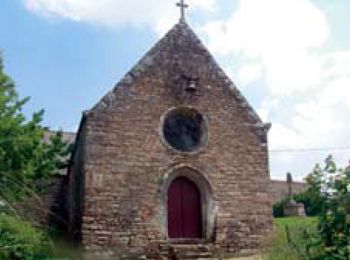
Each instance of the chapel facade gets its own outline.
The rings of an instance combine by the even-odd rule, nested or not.
[[[95,107],[84,113],[79,129],[68,175],[68,205],[69,231],[85,247],[92,250],[101,250],[117,257],[124,254],[144,255],[151,259],[184,259],[189,256],[201,258],[218,255],[227,255],[257,248],[272,228],[272,205],[269,190],[270,179],[269,175],[267,134],[270,124],[264,124],[236,87],[219,66],[189,26],[181,19]]]

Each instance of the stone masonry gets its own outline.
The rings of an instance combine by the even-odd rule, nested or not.
[[[278,180],[271,180],[271,194],[273,203],[275,203],[279,202],[284,199],[288,197],[288,192],[287,183],[286,181]],[[307,187],[306,183],[302,182],[293,181],[291,185],[292,185],[293,194],[301,193],[307,189]]]
[[[151,259],[176,255],[187,254],[209,255],[230,254],[258,248],[272,228],[272,206],[269,175],[267,133],[270,126],[262,122],[236,87],[217,64],[188,25],[183,21],[173,27],[141,60],[94,108],[85,112],[80,127],[68,175],[69,187],[68,200],[70,233],[88,249],[96,250],[100,249],[120,258],[124,253],[144,255]],[[178,241],[169,239],[167,225],[167,189],[175,176],[184,176],[194,182],[201,192],[203,215],[203,238]],[[182,152],[171,147],[164,138],[162,129],[165,115],[175,108],[190,108],[201,114],[206,122],[206,137],[198,151]]]

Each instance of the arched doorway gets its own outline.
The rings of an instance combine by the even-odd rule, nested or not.
[[[179,177],[172,181],[167,193],[168,232],[168,236],[172,239],[189,238],[202,238],[202,219],[201,196],[200,192],[198,188],[193,182],[188,179],[184,177]]]

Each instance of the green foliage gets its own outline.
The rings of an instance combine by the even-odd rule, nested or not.
[[[331,155],[325,161],[325,167],[323,168],[319,165],[316,166],[311,174],[307,178],[309,189],[305,192],[312,203],[319,203],[320,208],[314,208],[318,215],[318,224],[316,230],[311,230],[305,227],[301,232],[294,228],[290,224],[286,226],[283,234],[276,234],[287,238],[288,250],[293,251],[297,259],[329,259],[350,260],[350,167],[343,169],[338,169]]]
[[[295,202],[304,204],[307,216],[317,216],[321,215],[324,205],[324,200],[322,196],[321,189],[323,173],[321,166],[318,163],[314,168],[312,172],[306,177],[307,190],[303,192],[292,195]],[[283,209],[288,201],[287,198],[278,202],[273,205],[273,211],[274,217],[284,217]]]
[[[278,202],[273,205],[273,216],[276,218],[284,217],[284,207],[288,202],[288,198],[286,198]]]
[[[294,200],[299,203],[303,203],[305,207],[306,214],[309,216],[317,216],[321,214],[324,206],[324,200],[321,191],[322,185],[323,171],[320,165],[318,163],[314,168],[312,172],[307,176],[306,181],[308,187],[306,191],[295,195]]]
[[[320,196],[320,191],[315,192],[313,188],[309,188],[304,192],[298,193],[293,195],[293,200],[298,203],[302,203],[304,205],[306,214],[308,216],[316,216],[321,214],[323,201],[321,197]],[[277,202],[273,205],[273,216],[276,218],[284,217],[284,209],[285,205],[289,202],[288,198],[286,198],[282,200]]]
[[[43,142],[45,130],[41,125],[43,118],[44,111],[42,110],[33,114],[30,120],[27,119],[22,111],[24,105],[28,102],[29,98],[20,99],[15,89],[15,84],[8,76],[4,74],[0,56],[0,200],[7,201],[12,201],[22,197],[29,190],[33,190],[38,191],[36,184],[43,180],[50,178],[60,168],[64,166],[65,162],[64,160],[68,154],[68,147],[66,143],[62,141],[62,134],[53,135],[48,142]]]
[[[33,260],[48,259],[48,256],[52,254],[52,252],[49,239],[44,232],[39,231],[31,226],[30,224],[23,221],[12,216],[4,214],[0,214],[0,259],[9,259],[18,260],[16,259]]]
[[[318,229],[320,237],[319,241],[314,246],[316,247],[325,248],[324,258],[341,259],[347,260],[350,259],[350,213],[349,208],[350,178],[350,168],[342,169],[338,169],[332,156],[329,156],[325,161],[325,166],[322,172],[321,183],[321,187],[323,202],[323,207],[321,215],[319,217],[319,224]]]
[[[51,254],[49,239],[44,232],[39,231],[18,217],[18,213],[13,205],[20,199],[26,195],[35,196],[39,192],[44,192],[53,175],[61,168],[65,166],[68,153],[68,144],[62,140],[62,133],[58,133],[48,138],[44,142],[45,128],[41,125],[43,119],[44,111],[42,110],[33,114],[29,120],[22,111],[29,98],[20,99],[16,91],[14,82],[3,72],[3,67],[1,57],[0,58],[0,259],[48,259],[48,254]]]

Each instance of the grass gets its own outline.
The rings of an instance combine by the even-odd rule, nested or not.
[[[71,248],[59,240],[55,240],[56,244],[52,245],[49,238],[45,233],[34,228],[28,223],[13,217],[0,214],[0,259],[26,259],[31,260],[36,259],[80,259],[80,252],[75,248]],[[263,257],[266,260],[294,260],[303,259],[298,251],[305,249],[305,241],[303,237],[305,229],[311,232],[315,231],[317,224],[317,218],[277,218],[275,221],[275,231],[272,237],[268,239],[265,253]],[[290,235],[289,237],[293,244],[289,243],[286,228],[288,228]],[[52,257],[54,255],[57,257]]]
[[[288,226],[293,227],[298,226],[311,227],[315,227],[315,226],[317,223],[317,218],[315,217],[309,217],[301,218],[295,217],[292,217],[288,218],[275,218],[275,226],[279,229],[284,227],[288,225]]]
[[[305,230],[308,230],[308,232],[315,232],[317,224],[317,218],[275,218],[275,232],[269,240],[266,252],[264,259],[269,260],[298,260],[303,258],[301,256],[303,252],[297,251],[305,247],[304,242],[303,238]],[[293,242],[288,242],[287,230],[289,230],[289,239]]]

